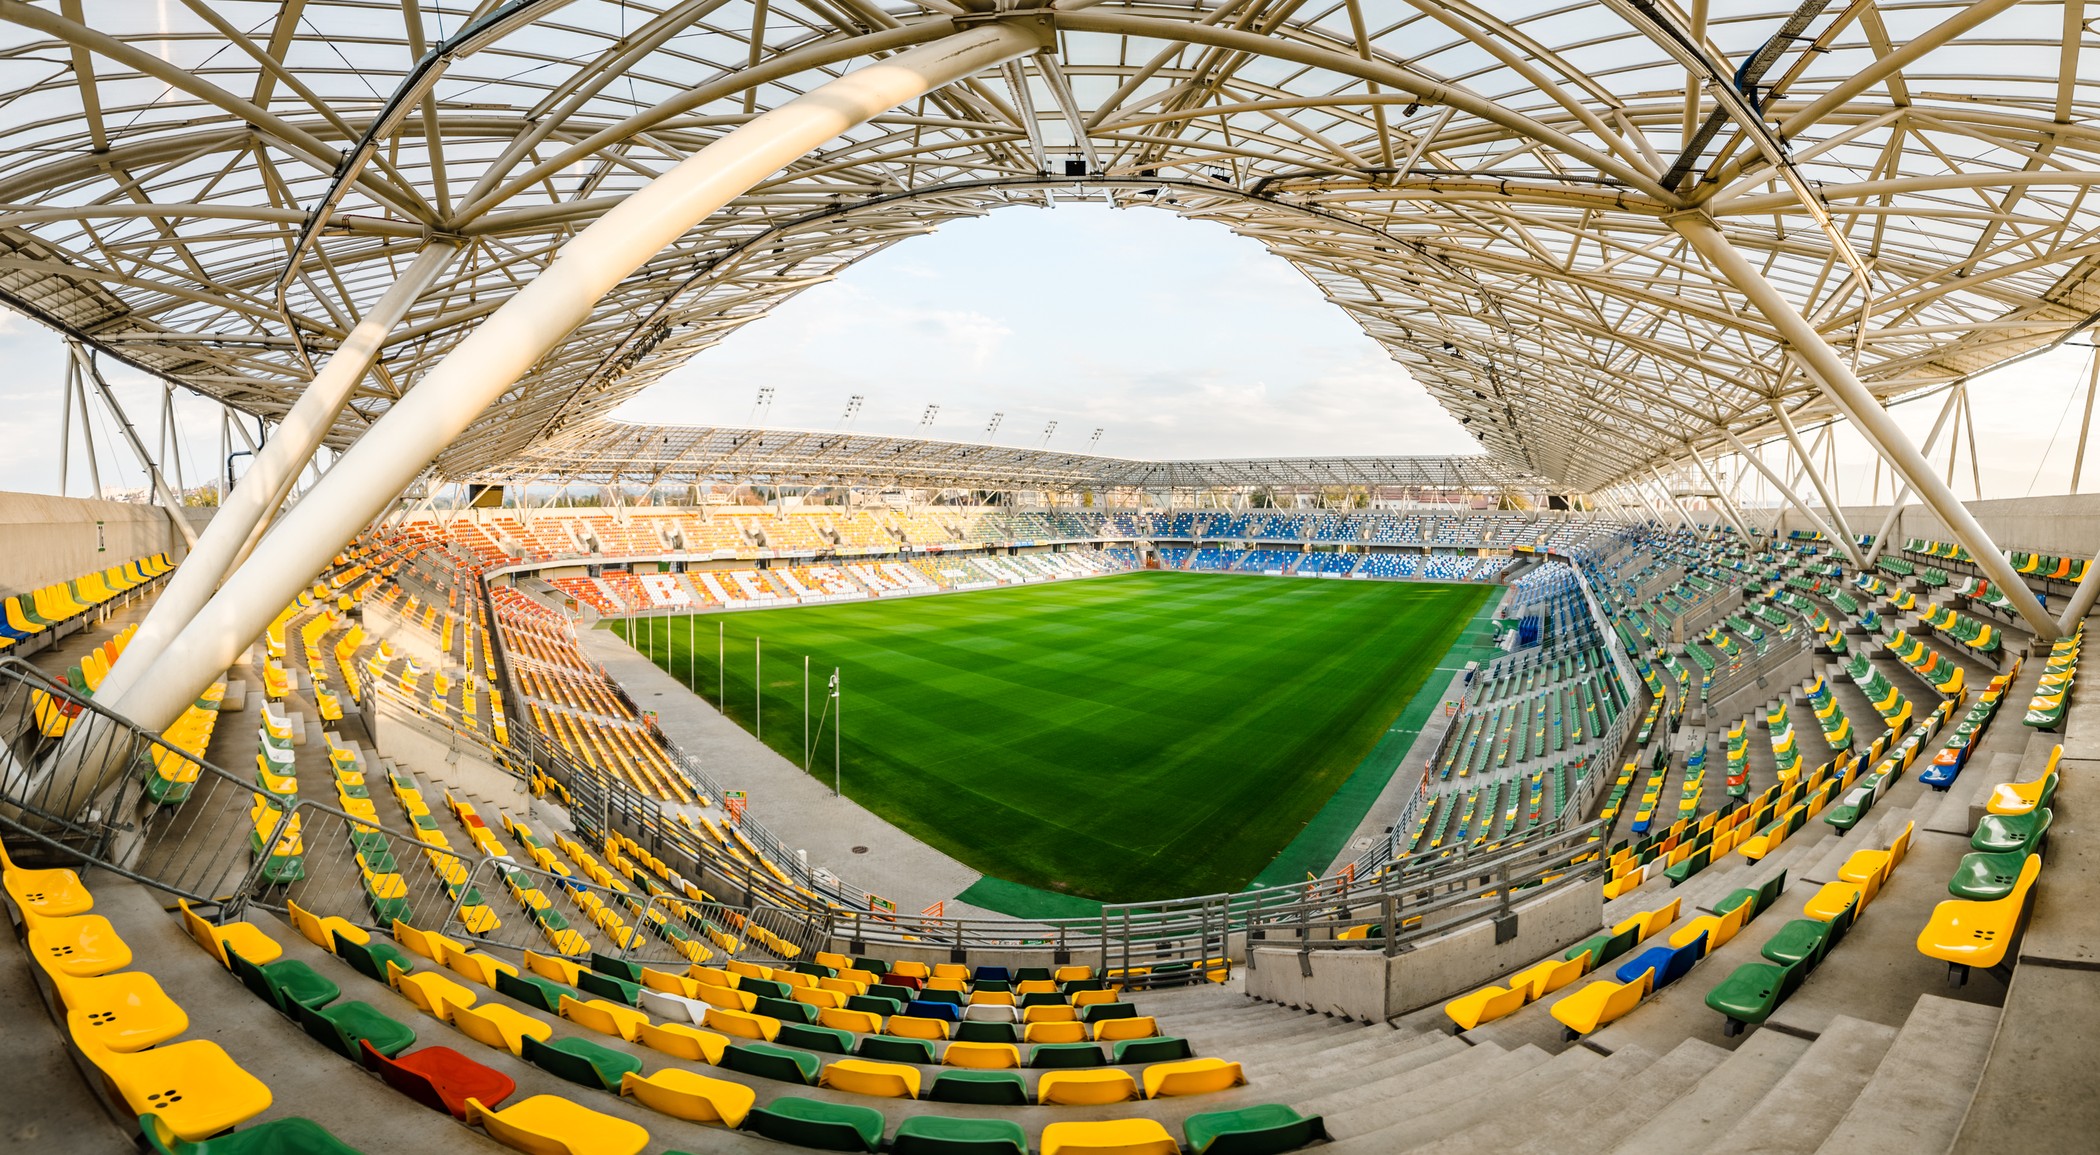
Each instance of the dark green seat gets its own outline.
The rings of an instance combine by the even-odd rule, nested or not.
[[[1711,847],[1707,846],[1694,851],[1679,863],[1666,867],[1663,874],[1673,888],[1705,869],[1709,863],[1711,855]]]
[[[1782,965],[1767,963],[1744,963],[1706,995],[1705,1003],[1726,1018],[1725,1034],[1732,1036],[1740,1033],[1744,1027],[1761,1024],[1797,989],[1814,963],[1807,959]]]
[[[820,978],[836,977],[836,971],[832,968],[810,961],[803,960],[790,963],[787,969],[794,972]]]
[[[390,1059],[415,1042],[416,1034],[409,1026],[391,1018],[369,1004],[359,1001],[339,1001],[317,1008],[294,1002],[287,1008],[307,1034],[353,1062],[362,1063],[361,1042],[369,1043],[374,1050]]]
[[[903,1119],[892,1138],[890,1150],[895,1155],[1028,1155],[1027,1135],[1018,1123],[1002,1119],[958,1119],[922,1115]]]
[[[1023,1010],[1036,1006],[1059,1006],[1069,1004],[1069,999],[1065,996],[1050,992],[1034,992],[1019,995],[1016,1005]]]
[[[1103,1066],[1103,1053],[1097,1043],[1068,1043],[1064,1044],[1042,1044],[1035,1047],[1029,1057],[1028,1066],[1038,1069],[1067,1069]]]
[[[950,1070],[939,1073],[925,1097],[934,1101],[997,1106],[1020,1106],[1030,1102],[1025,1084],[1020,1074],[1010,1071],[980,1070]]]
[[[364,864],[373,874],[398,873],[398,864],[389,849],[379,849],[362,853]],[[361,787],[345,788],[345,792],[351,797],[361,797],[356,791],[362,791]]]
[[[896,1001],[901,1006],[914,1000],[918,992],[908,987],[891,984],[879,984],[870,985],[865,996]],[[740,985],[739,989],[748,989],[748,981]]]
[[[1090,1024],[1106,1020],[1134,1018],[1139,1017],[1137,1008],[1134,1004],[1121,1002],[1110,1002],[1090,1005],[1079,1009],[1080,1021]]]
[[[784,1022],[777,1037],[779,1044],[808,1050],[841,1055],[851,1054],[853,1035],[844,1030],[793,1022]]]
[[[1989,853],[2004,853],[2017,851],[2023,854],[2030,853],[2039,845],[2043,835],[2053,822],[2053,810],[2038,808],[2024,815],[1986,815],[1978,824],[1972,837],[1972,850]]]
[[[1838,942],[1849,928],[1857,912],[1858,898],[1854,896],[1839,915],[1827,922],[1811,919],[1796,919],[1786,924],[1765,945],[1760,952],[1767,960],[1784,965],[1805,961],[1812,970]]]
[[[985,978],[974,981],[971,985],[973,990],[989,992],[1011,992],[1012,984],[1009,980]]]
[[[1022,1030],[1017,1024],[1009,1023],[965,1020],[954,1025],[952,1038],[959,1042],[974,1042],[1019,1044],[1022,1040]]]
[[[642,965],[632,961],[604,955],[594,951],[589,957],[588,969],[595,972],[636,983],[640,982]]]
[[[1963,856],[1948,884],[1950,893],[1960,898],[1978,901],[1993,901],[2007,897],[2014,888],[2024,863],[2030,855],[2022,850],[2002,853],[1971,853]]]
[[[578,974],[577,987],[586,993],[609,999],[630,1007],[638,1004],[640,984],[592,970],[580,970]]]
[[[1327,1137],[1322,1116],[1303,1116],[1289,1106],[1278,1104],[1264,1104],[1236,1110],[1193,1114],[1184,1121],[1183,1128],[1189,1150],[1196,1155],[1273,1155],[1294,1150]]]
[[[891,963],[885,961],[868,957],[857,957],[854,961],[854,969],[880,975],[892,973]]]
[[[867,995],[858,995],[847,998],[846,1009],[876,1014],[885,1017],[901,1013],[905,1004],[893,999]]]
[[[1725,915],[1743,902],[1748,901],[1754,904],[1746,921],[1752,921],[1770,907],[1784,889],[1786,881],[1786,873],[1783,869],[1776,875],[1755,887],[1742,888],[1732,892],[1715,905],[1715,912]]]
[[[1094,979],[1085,980],[1069,980],[1059,984],[1059,991],[1067,996],[1081,992],[1095,992],[1107,989],[1104,980]]]
[[[815,1085],[823,1062],[813,1053],[754,1041],[730,1045],[726,1048],[720,1065],[726,1069],[783,1082],[805,1085]]]
[[[401,972],[412,972],[420,960],[392,943],[375,936],[366,943],[360,945],[337,932],[333,934],[336,955],[366,977],[385,983],[390,982],[386,967],[390,963]]]
[[[1606,932],[1593,936],[1569,949],[1563,956],[1563,960],[1573,960],[1586,954],[1590,955],[1585,971],[1596,971],[1631,948],[1637,942],[1638,928],[1631,928],[1617,934]]]
[[[741,976],[737,989],[761,998],[790,999],[792,988],[788,984],[772,980],[765,980]]]
[[[1015,981],[1019,982],[1036,981],[1049,981],[1053,978],[1049,968],[1037,967],[1026,967],[1018,969],[1015,973]]]
[[[513,974],[508,971],[499,969],[496,976],[495,990],[528,1006],[544,1010],[550,1013],[558,1013],[560,999],[564,996],[574,998],[577,992],[561,984],[538,975],[526,973]]]
[[[1185,1039],[1170,1037],[1151,1037],[1116,1041],[1113,1045],[1111,1062],[1115,1065],[1131,1065],[1187,1059],[1193,1057],[1191,1048]]]
[[[787,1023],[813,1023],[817,1016],[817,1008],[812,1005],[779,998],[760,997],[755,1000],[753,1009],[755,1013],[775,1018]]]
[[[573,1083],[617,1093],[625,1073],[640,1073],[642,1065],[639,1059],[582,1038],[572,1037],[539,1040],[528,1035],[523,1037],[520,1055],[528,1062]]]
[[[745,1118],[741,1128],[771,1139],[819,1150],[876,1152],[880,1147],[884,1129],[884,1118],[880,1111],[868,1107],[831,1103],[789,1096],[775,1099],[766,1105],[753,1108]]]
[[[238,1131],[227,1132],[207,1140],[188,1142],[164,1133],[165,1127],[154,1114],[146,1113],[138,1119],[145,1149],[158,1155],[362,1155],[359,1151],[344,1143],[320,1125],[306,1118],[290,1117],[243,1125]]]
[[[312,1008],[322,1007],[336,1000],[341,994],[339,986],[303,962],[295,959],[279,959],[267,964],[254,964],[242,957],[229,946],[226,950],[230,968],[255,995],[281,1012],[289,1014],[291,1004],[296,1003]]]
[[[929,1040],[873,1035],[861,1036],[854,1052],[858,1057],[881,1061],[931,1065],[936,1061],[932,1044]]]

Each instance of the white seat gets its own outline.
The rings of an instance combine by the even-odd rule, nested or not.
[[[639,1007],[660,1019],[697,1025],[704,1022],[709,1005],[698,1000],[645,987],[639,990]]]
[[[1018,1022],[1018,1011],[1012,1006],[989,1004],[974,1004],[965,1007],[963,1011],[963,1020],[968,1021],[1014,1023]]]

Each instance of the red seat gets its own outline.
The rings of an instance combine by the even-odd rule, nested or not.
[[[446,1112],[463,1121],[469,1097],[489,1107],[496,1107],[517,1090],[514,1081],[505,1074],[471,1060],[459,1052],[443,1046],[429,1046],[389,1059],[361,1040],[365,1065],[377,1072],[385,1083],[431,1109]]]
[[[881,975],[881,984],[905,987],[914,990],[922,989],[923,983],[922,978],[892,973]]]

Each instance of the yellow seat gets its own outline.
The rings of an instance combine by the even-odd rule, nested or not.
[[[554,1095],[538,1095],[496,1111],[469,1097],[466,1104],[466,1123],[481,1126],[493,1139],[526,1155],[638,1155],[650,1142],[649,1132],[637,1124],[595,1111]]]
[[[1088,1040],[1088,1027],[1080,1022],[1046,1022],[1026,1024],[1023,1031],[1023,1041],[1030,1044],[1059,1044],[1083,1042]]]
[[[1053,980],[1060,983],[1078,981],[1086,981],[1092,978],[1092,969],[1088,966],[1075,964],[1058,967],[1053,972],[1052,976]]]
[[[1067,1121],[1050,1123],[1043,1130],[1040,1142],[1041,1155],[1179,1155],[1180,1147],[1159,1121],[1150,1118],[1093,1122]]]
[[[341,917],[316,915],[288,899],[287,907],[294,929],[311,943],[332,954],[335,950],[334,936],[339,934],[343,938],[359,945],[368,944],[370,933]]]
[[[1040,1077],[1037,1087],[1037,1102],[1043,1105],[1095,1106],[1125,1102],[1138,1097],[1138,1084],[1128,1073],[1116,1068],[1081,1069],[1045,1071]]]
[[[1702,954],[1708,954],[1733,938],[1741,929],[1753,904],[1748,902],[1738,904],[1724,915],[1703,915],[1690,921],[1687,926],[1672,934],[1667,941],[1670,947],[1679,949],[1688,946],[1702,934],[1708,935]]]
[[[724,1035],[674,1022],[655,1024],[645,1022],[639,1026],[634,1041],[661,1053],[715,1065],[719,1063],[730,1041]]]
[[[1630,927],[1638,930],[1637,941],[1645,941],[1678,918],[1682,897],[1674,898],[1663,907],[1634,915],[1622,921],[1613,928],[1614,935],[1622,933]]]
[[[710,1007],[705,1016],[705,1026],[730,1037],[769,1041],[773,1041],[779,1033],[780,1021],[773,1017],[718,1007]]]
[[[1098,1042],[1154,1037],[1158,1034],[1156,1020],[1148,1015],[1126,1018],[1105,1020],[1093,1024],[1093,1039]]]
[[[134,1114],[154,1114],[176,1137],[189,1142],[200,1141],[266,1111],[273,1101],[269,1088],[241,1067],[218,1044],[202,1040],[171,1043],[135,1053],[114,1052],[101,1044],[82,1010],[68,1012],[68,1026],[75,1042],[89,1062],[96,1066]]]
[[[1563,960],[1549,958],[1511,976],[1508,984],[1511,989],[1527,988],[1527,998],[1534,1001],[1567,985],[1584,975],[1589,956],[1587,952],[1573,959]]]
[[[1802,907],[1802,916],[1826,923],[1836,918],[1850,904],[1857,902],[1855,917],[1866,908],[1874,893],[1869,883],[1856,883],[1839,880],[1824,884]]]
[[[818,951],[813,957],[813,961],[818,965],[837,971],[851,969],[853,965],[853,961],[850,957],[833,952],[825,951]]]
[[[1054,1022],[1078,1022],[1078,1012],[1068,1005],[1057,1005],[1038,1005],[1022,1009],[1022,1019],[1023,1023]]]
[[[68,869],[26,869],[16,866],[0,845],[0,882],[9,897],[24,911],[46,917],[61,917],[82,914],[93,909],[93,896],[82,883],[75,871]]]
[[[790,997],[794,1001],[814,1006],[820,1009],[845,1007],[848,996],[840,992],[822,989],[812,986],[795,988],[790,993]]]
[[[519,973],[516,967],[496,957],[482,952],[464,951],[450,954],[444,961],[445,966],[480,986],[493,989],[499,972],[515,976]]]
[[[970,989],[967,981],[961,978],[936,977],[925,980],[922,989],[965,993]]]
[[[723,969],[737,976],[771,981],[773,972],[769,967],[740,960],[731,959],[725,962]]]
[[[892,973],[923,980],[931,977],[932,972],[927,963],[907,960],[901,960],[894,963],[892,967]]]
[[[943,1065],[972,1069],[1017,1069],[1022,1065],[1019,1049],[1014,1044],[958,1042],[949,1045],[942,1057]]]
[[[686,976],[643,966],[640,972],[639,980],[642,987],[663,993],[676,995],[692,999],[697,982]]]
[[[48,970],[64,1012],[80,1011],[83,1027],[107,1050],[127,1053],[151,1047],[180,1035],[188,1026],[186,1012],[167,995],[151,975],[133,970],[94,976],[74,976],[59,970]]]
[[[1110,1003],[1117,1001],[1117,992],[1103,990],[1101,991],[1079,991],[1074,993],[1070,1000],[1071,1005],[1077,1008]]]
[[[2050,769],[2034,781],[2016,784],[2001,784],[1995,787],[1987,804],[1987,813],[2011,816],[2028,814],[2037,806],[2046,789],[2051,785],[2050,779],[2059,773],[2056,769],[2057,755],[2052,755]],[[2055,749],[2060,756],[2061,745]]]
[[[1142,1075],[1145,1097],[1151,1098],[1210,1093],[1242,1085],[1248,1082],[1239,1063],[1215,1058],[1199,1058],[1188,1060],[1159,1063],[1144,1068]]]
[[[523,952],[522,960],[527,970],[531,973],[564,985],[576,987],[582,966],[565,958],[543,955],[529,949]]]
[[[972,991],[968,997],[968,1005],[997,1005],[1012,1006],[1016,1005],[1016,996],[1013,992],[999,991]]]
[[[696,983],[693,997],[712,1006],[736,1012],[750,1012],[755,1006],[756,998],[753,994],[721,986],[711,985],[703,981]]]
[[[932,969],[932,974],[935,979],[946,980],[967,980],[972,976],[969,968],[961,964],[953,963],[936,963]],[[850,960],[847,966],[836,968],[842,970],[850,968]]]
[[[578,1000],[562,994],[558,1001],[558,1011],[562,1017],[596,1032],[630,1041],[635,1039],[640,1026],[650,1021],[645,1013],[602,999]]]
[[[1521,1009],[1530,998],[1530,985],[1513,983],[1512,987],[1487,986],[1447,1002],[1443,1010],[1460,1031],[1470,1030],[1484,1023],[1491,1022]]]
[[[1838,871],[1838,880],[1870,885],[1868,898],[1872,898],[1906,856],[1915,826],[1913,819],[1885,850],[1866,849],[1851,854]]]
[[[946,1040],[949,1036],[949,1024],[942,1020],[924,1017],[897,1014],[889,1017],[886,1023],[884,1033],[898,1037],[931,1040]]]
[[[1058,989],[1056,983],[1050,980],[1023,980],[1016,985],[1014,989],[1017,994],[1056,994]]]
[[[525,1036],[544,1041],[554,1033],[550,1024],[499,1003],[491,1003],[473,1007],[448,1006],[448,1014],[441,1016],[467,1036],[490,1047],[507,1050],[514,1055],[522,1055],[522,1040]]]
[[[921,1077],[918,1068],[905,1064],[848,1058],[836,1059],[822,1069],[817,1085],[845,1092],[892,1098],[916,1099],[919,1093]]]
[[[755,1102],[755,1092],[744,1085],[702,1075],[676,1067],[668,1067],[646,1077],[634,1071],[623,1074],[620,1094],[662,1114],[690,1121],[721,1124],[733,1129],[741,1124]]]
[[[390,985],[419,1009],[444,1022],[454,1008],[475,1006],[479,999],[475,992],[435,971],[425,970],[406,972],[389,959],[385,964]]]
[[[1575,1035],[1587,1034],[1619,1018],[1635,1007],[1651,990],[1655,972],[1652,967],[1632,982],[1618,983],[1607,980],[1595,981],[1556,1003],[1549,1009],[1553,1017]]]
[[[402,947],[443,966],[454,953],[466,953],[469,948],[464,944],[438,933],[418,929],[396,918],[392,923],[393,937]]]
[[[2029,892],[2042,868],[2042,855],[2034,852],[2025,860],[2011,893],[1994,901],[1950,900],[1938,902],[1926,927],[1918,934],[1917,947],[1922,954],[1957,966],[1989,969],[2003,961]]]
[[[254,925],[244,922],[214,925],[193,910],[186,900],[178,900],[178,906],[186,929],[193,939],[224,966],[229,966],[225,950],[229,946],[246,960],[259,965],[273,961],[282,955],[282,946]]]
[[[81,977],[98,976],[121,970],[130,965],[133,957],[131,950],[105,917],[96,915],[78,915],[59,918],[26,918],[28,952],[49,972]]]

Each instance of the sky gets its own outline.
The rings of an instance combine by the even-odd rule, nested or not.
[[[1086,205],[1001,210],[892,247],[804,293],[699,356],[620,409],[619,417],[658,423],[752,424],[758,388],[775,387],[767,426],[836,430],[854,393],[866,398],[851,427],[864,433],[913,434],[929,404],[940,406],[930,436],[981,441],[994,412],[1005,414],[994,441],[1036,446],[1053,420],[1052,448],[1083,449],[1097,427],[1101,453],[1144,458],[1470,453],[1478,447],[1407,374],[1287,263],[1218,225],[1185,220],[1163,211]],[[2078,344],[1973,382],[1985,496],[2066,493],[2091,348]],[[0,311],[0,445],[0,490],[57,493],[64,350],[55,334]],[[218,406],[178,393],[175,416],[190,485],[222,469]],[[104,372],[145,439],[157,441],[161,387],[113,363]],[[138,487],[143,476],[97,403],[95,429],[106,488]],[[1871,455],[1849,431],[1839,437],[1841,499],[1850,504],[1871,497]],[[1937,400],[1896,407],[1898,422],[1921,440],[1937,412]],[[70,493],[88,491],[76,429]],[[2094,447],[2080,489],[2100,490],[2100,447]],[[1957,476],[1957,493],[1972,494],[1966,455]]]

